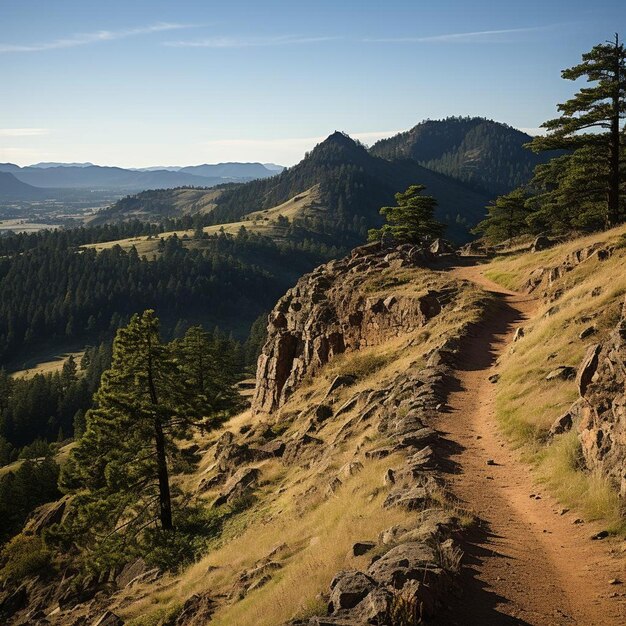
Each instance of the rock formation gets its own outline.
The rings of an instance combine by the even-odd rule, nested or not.
[[[586,464],[589,469],[600,471],[611,479],[619,490],[622,497],[626,497],[626,302],[621,319],[616,328],[604,342],[590,347],[578,371],[577,380],[579,392],[584,400],[579,430],[583,453]]]
[[[269,413],[282,405],[290,396],[306,374],[313,375],[335,355],[379,344],[393,336],[411,332],[439,313],[441,306],[437,293],[428,293],[419,297],[395,296],[382,297],[368,296],[359,288],[363,282],[387,268],[419,265],[433,256],[429,250],[406,245],[381,253],[380,244],[370,244],[355,249],[350,257],[328,263],[305,276],[281,298],[269,317],[269,335],[258,361],[257,382],[252,407],[255,413]]]

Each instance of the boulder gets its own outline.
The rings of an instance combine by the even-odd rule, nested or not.
[[[329,405],[325,404],[321,404],[316,407],[315,412],[315,418],[318,423],[321,423],[333,416],[333,409]]]
[[[373,549],[377,545],[373,542],[367,541],[363,541],[357,542],[352,546],[352,554],[356,557],[361,556]]]
[[[120,573],[115,579],[116,586],[121,589],[126,587],[138,577],[145,573],[147,570],[147,565],[143,558],[140,557],[130,562],[125,565]]]
[[[93,623],[93,626],[124,626],[124,621],[118,616],[114,613],[107,610],[102,616]]]
[[[569,366],[559,366],[552,370],[547,374],[545,378],[547,381],[560,380],[568,380],[572,379],[576,377],[576,368]]]
[[[328,610],[330,615],[343,609],[351,609],[364,599],[376,586],[376,582],[369,576],[357,570],[339,571],[332,581],[330,587],[331,591]]]
[[[207,594],[194,594],[186,600],[180,613],[175,622],[175,626],[205,626],[210,620],[215,611],[216,605],[215,601]]]
[[[275,439],[260,447],[260,450],[265,453],[270,457],[281,457],[284,453],[286,445],[283,441],[279,439]]]
[[[553,241],[547,237],[543,235],[539,235],[533,242],[530,248],[532,252],[538,252],[549,248],[555,245]]]
[[[256,468],[242,468],[235,473],[227,482],[222,492],[213,503],[213,508],[227,503],[231,503],[238,498],[251,489],[256,483],[261,474],[260,470]]]
[[[429,495],[427,491],[424,487],[416,486],[412,486],[407,488],[392,492],[386,498],[383,504],[383,508],[389,508],[395,506],[401,506],[410,510],[415,510],[423,508],[426,503],[429,502]]]
[[[435,554],[432,548],[421,542],[406,542],[393,548],[369,566],[367,571],[368,575],[377,582],[383,585],[387,585],[400,590],[408,580],[424,580],[428,572],[435,573],[439,570]]]
[[[601,349],[600,344],[597,344],[589,346],[576,375],[576,382],[580,396],[584,397],[588,387],[598,367],[598,359]]]
[[[35,509],[31,515],[22,532],[28,535],[38,535],[45,529],[54,524],[60,523],[63,519],[71,496],[66,496],[55,502],[45,504]]]
[[[430,252],[435,255],[439,255],[454,252],[454,248],[451,243],[441,238],[436,238],[431,244],[429,248]]]

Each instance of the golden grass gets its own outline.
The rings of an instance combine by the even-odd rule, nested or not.
[[[36,363],[29,367],[12,373],[11,376],[14,378],[31,378],[38,374],[48,374],[60,371],[62,370],[64,364],[70,356],[73,356],[77,363],[79,363],[85,351],[76,351],[74,352],[66,352]]]
[[[253,507],[229,520],[206,556],[180,574],[166,576],[157,584],[144,590],[132,589],[117,611],[126,620],[141,618],[150,626],[161,623],[152,614],[164,615],[196,592],[230,596],[242,571],[251,568],[277,545],[286,544],[286,549],[275,557],[283,566],[273,572],[271,581],[239,601],[232,597],[221,606],[211,622],[217,625],[258,626],[281,623],[291,618],[324,613],[319,594],[326,591],[333,576],[342,568],[364,567],[369,556],[354,558],[350,553],[353,543],[360,540],[374,540],[380,531],[392,525],[414,521],[416,513],[397,508],[384,510],[382,503],[387,493],[382,481],[385,470],[403,463],[405,458],[399,454],[380,460],[365,460],[364,450],[383,443],[374,423],[357,423],[358,410],[352,410],[335,419],[327,420],[315,435],[324,441],[324,453],[311,467],[285,466],[277,459],[256,463],[263,473]],[[287,441],[301,429],[311,409],[324,399],[330,381],[339,373],[354,373],[359,377],[354,385],[338,390],[330,400],[336,409],[357,392],[383,387],[411,367],[421,367],[425,353],[455,334],[466,324],[480,317],[484,294],[469,283],[456,282],[456,300],[423,327],[411,333],[392,338],[382,344],[335,358],[317,375],[306,381],[275,415],[259,418],[247,411],[231,419],[223,429],[201,439],[205,450],[225,429],[236,433],[262,419],[281,432],[281,438]],[[424,270],[399,270],[398,281],[391,280],[393,272],[386,273],[386,293],[420,295],[428,289],[450,287],[449,277]],[[359,459],[365,469],[350,477],[341,477],[343,484],[335,493],[328,492],[328,485],[346,463]],[[181,477],[186,489],[193,489],[203,477],[212,474],[213,454],[207,454],[195,474]],[[465,525],[472,523],[471,516],[455,507],[442,491],[438,500],[441,505],[455,511]],[[209,503],[216,494],[215,490],[201,496]],[[347,438],[337,436],[349,431]]]
[[[243,225],[248,231],[278,239],[285,238],[286,229],[277,223],[279,216],[287,217],[291,222],[294,218],[314,214],[322,210],[319,206],[319,187],[316,185],[282,204],[269,209],[248,214],[243,220],[235,222],[203,227],[204,232],[210,235],[217,234],[222,231],[228,234],[236,235]],[[112,248],[117,245],[127,250],[134,246],[140,256],[144,255],[149,258],[153,255],[158,253],[158,244],[160,239],[166,239],[175,235],[182,239],[187,239],[189,246],[202,245],[193,240],[194,230],[179,230],[162,233],[156,236],[141,236],[94,244],[84,244],[84,248],[93,248],[100,251]],[[179,190],[182,194],[180,198],[175,197],[174,206],[187,207],[192,200],[190,194],[202,194],[201,203],[194,207],[194,211],[209,212],[214,208],[215,193],[211,195],[208,191],[190,190]]]
[[[535,461],[539,478],[562,503],[578,511],[589,520],[602,520],[608,530],[615,533],[626,534],[626,521],[623,504],[615,490],[603,476],[596,472],[586,473],[580,472],[581,454],[580,444],[576,431],[572,431],[555,439],[553,443],[537,453]]]
[[[616,326],[626,289],[626,250],[617,245],[612,256],[604,262],[591,257],[560,278],[555,286],[563,292],[555,301],[542,304],[533,318],[524,325],[525,336],[511,346],[510,352],[502,358],[496,400],[497,413],[503,430],[537,468],[537,475],[560,501],[591,519],[603,519],[612,530],[625,532],[626,525],[617,495],[605,479],[582,470],[576,432],[558,437],[549,445],[545,443],[545,436],[555,419],[569,408],[578,396],[575,381],[545,381],[546,374],[561,364],[578,367],[589,344],[599,341]],[[485,275],[510,288],[518,288],[525,283],[530,272],[538,267],[558,265],[566,255],[587,245],[600,242],[613,247],[626,232],[626,228],[620,228],[570,242],[538,254],[527,253],[493,261]],[[581,331],[593,324],[598,332],[584,340],[578,338]]]

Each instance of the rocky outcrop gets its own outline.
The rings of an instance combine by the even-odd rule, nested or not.
[[[529,293],[534,292],[542,288],[544,297],[549,296],[555,282],[570,272],[581,263],[593,258],[603,261],[610,257],[612,250],[605,248],[601,243],[595,243],[576,250],[567,255],[561,262],[554,266],[540,267],[533,271],[530,275],[525,285],[524,289]]]
[[[622,497],[626,499],[626,302],[617,327],[604,342],[590,347],[578,371],[577,380],[579,392],[584,401],[578,428],[585,462],[590,470],[599,470],[613,482],[619,490]]]
[[[409,267],[423,264],[432,254],[430,250],[404,245],[391,250],[380,250],[380,244],[371,244],[354,250],[350,257],[328,263],[305,276],[281,298],[269,317],[268,339],[259,358],[257,372],[257,383],[252,404],[255,413],[269,413],[283,405],[306,375],[313,375],[335,355],[379,344],[391,337],[410,332],[424,325],[442,309],[437,293],[430,292],[420,296],[369,296],[360,287],[364,282],[390,267]]]

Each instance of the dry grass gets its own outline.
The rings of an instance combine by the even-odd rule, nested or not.
[[[278,225],[277,221],[280,216],[287,217],[291,222],[294,218],[314,214],[322,210],[319,206],[319,186],[314,186],[284,203],[276,207],[248,214],[241,221],[204,227],[203,231],[210,235],[217,234],[222,231],[229,234],[236,235],[243,225],[248,231],[278,239],[285,237],[285,228]],[[150,257],[158,252],[158,244],[160,239],[166,239],[175,235],[182,239],[188,239],[188,245],[199,245],[193,239],[194,230],[179,230],[162,233],[154,237],[141,236],[100,243],[83,245],[87,248],[94,248],[98,251],[109,249],[117,245],[127,250],[134,246],[140,255]],[[181,190],[182,194],[181,198],[175,198],[175,206],[188,206],[191,201],[189,194],[203,194],[202,202],[194,209],[204,213],[209,212],[214,208],[215,194],[211,195],[206,191],[190,190]],[[136,217],[142,217],[139,213]]]
[[[60,354],[39,362],[37,362],[25,369],[14,372],[10,375],[14,378],[31,378],[38,374],[48,374],[58,372],[62,370],[64,364],[70,356],[73,356],[77,363],[79,363],[85,351],[76,351],[74,352],[68,352]]]
[[[540,306],[535,316],[524,325],[525,336],[511,347],[511,351],[502,358],[497,394],[497,412],[504,431],[516,444],[523,447],[528,458],[536,465],[538,475],[562,502],[592,519],[603,519],[614,530],[625,529],[623,514],[617,496],[606,481],[581,469],[576,431],[560,437],[550,445],[545,444],[545,436],[555,419],[565,411],[578,396],[575,381],[545,381],[546,374],[561,364],[578,367],[589,344],[599,341],[616,326],[626,289],[626,250],[618,246],[608,261],[599,261],[594,255],[558,280],[556,285],[563,293],[557,300]],[[623,227],[567,243],[540,254],[527,254],[496,260],[485,274],[509,287],[518,288],[525,283],[530,272],[538,267],[558,265],[566,255],[589,244],[600,242],[608,246],[616,245],[626,232],[626,228]],[[597,333],[582,341],[579,332],[593,324],[597,329]]]
[[[231,597],[220,607],[212,622],[218,625],[257,626],[279,624],[295,616],[304,617],[325,612],[325,604],[320,594],[327,592],[329,583],[339,569],[364,566],[369,556],[351,557],[351,547],[355,541],[375,539],[380,531],[394,524],[415,522],[415,513],[398,508],[384,509],[381,505],[387,493],[382,481],[385,469],[404,463],[400,454],[376,461],[364,459],[364,450],[383,443],[374,423],[353,421],[359,411],[353,410],[326,421],[315,436],[325,441],[323,455],[310,467],[285,466],[276,459],[255,464],[263,471],[254,506],[227,522],[222,535],[204,558],[180,574],[167,576],[159,583],[144,590],[132,590],[132,598],[121,598],[119,612],[125,620],[142,617],[138,624],[159,624],[150,616],[172,610],[192,594],[209,592],[213,597],[223,594],[230,597],[240,574],[268,555],[276,545],[286,544],[286,548],[276,558],[283,566],[273,572],[271,581],[240,600]],[[311,409],[322,400],[333,377],[339,373],[354,373],[359,377],[354,385],[338,391],[332,399],[335,409],[359,391],[383,387],[399,374],[422,364],[425,353],[459,331],[462,326],[479,318],[484,295],[471,285],[458,283],[454,301],[421,329],[391,339],[380,345],[335,358],[317,375],[301,386],[281,410],[266,419],[287,441],[301,429]],[[410,277],[401,270],[396,282],[390,272],[385,278],[387,293],[419,294],[451,284],[444,275],[413,269]],[[351,477],[342,477],[342,486],[333,493],[328,490],[329,482],[339,474],[344,464],[359,459],[364,469]],[[195,474],[182,477],[186,488],[193,489],[203,476],[212,475],[213,455],[208,453]],[[230,420],[223,428],[236,433],[260,420],[248,411]],[[468,525],[473,518],[448,501],[443,492],[434,498],[443,506],[454,511]],[[205,448],[224,431],[218,431],[202,441]],[[217,492],[211,492],[202,496],[209,502]],[[341,431],[349,433],[347,437],[337,438]]]

